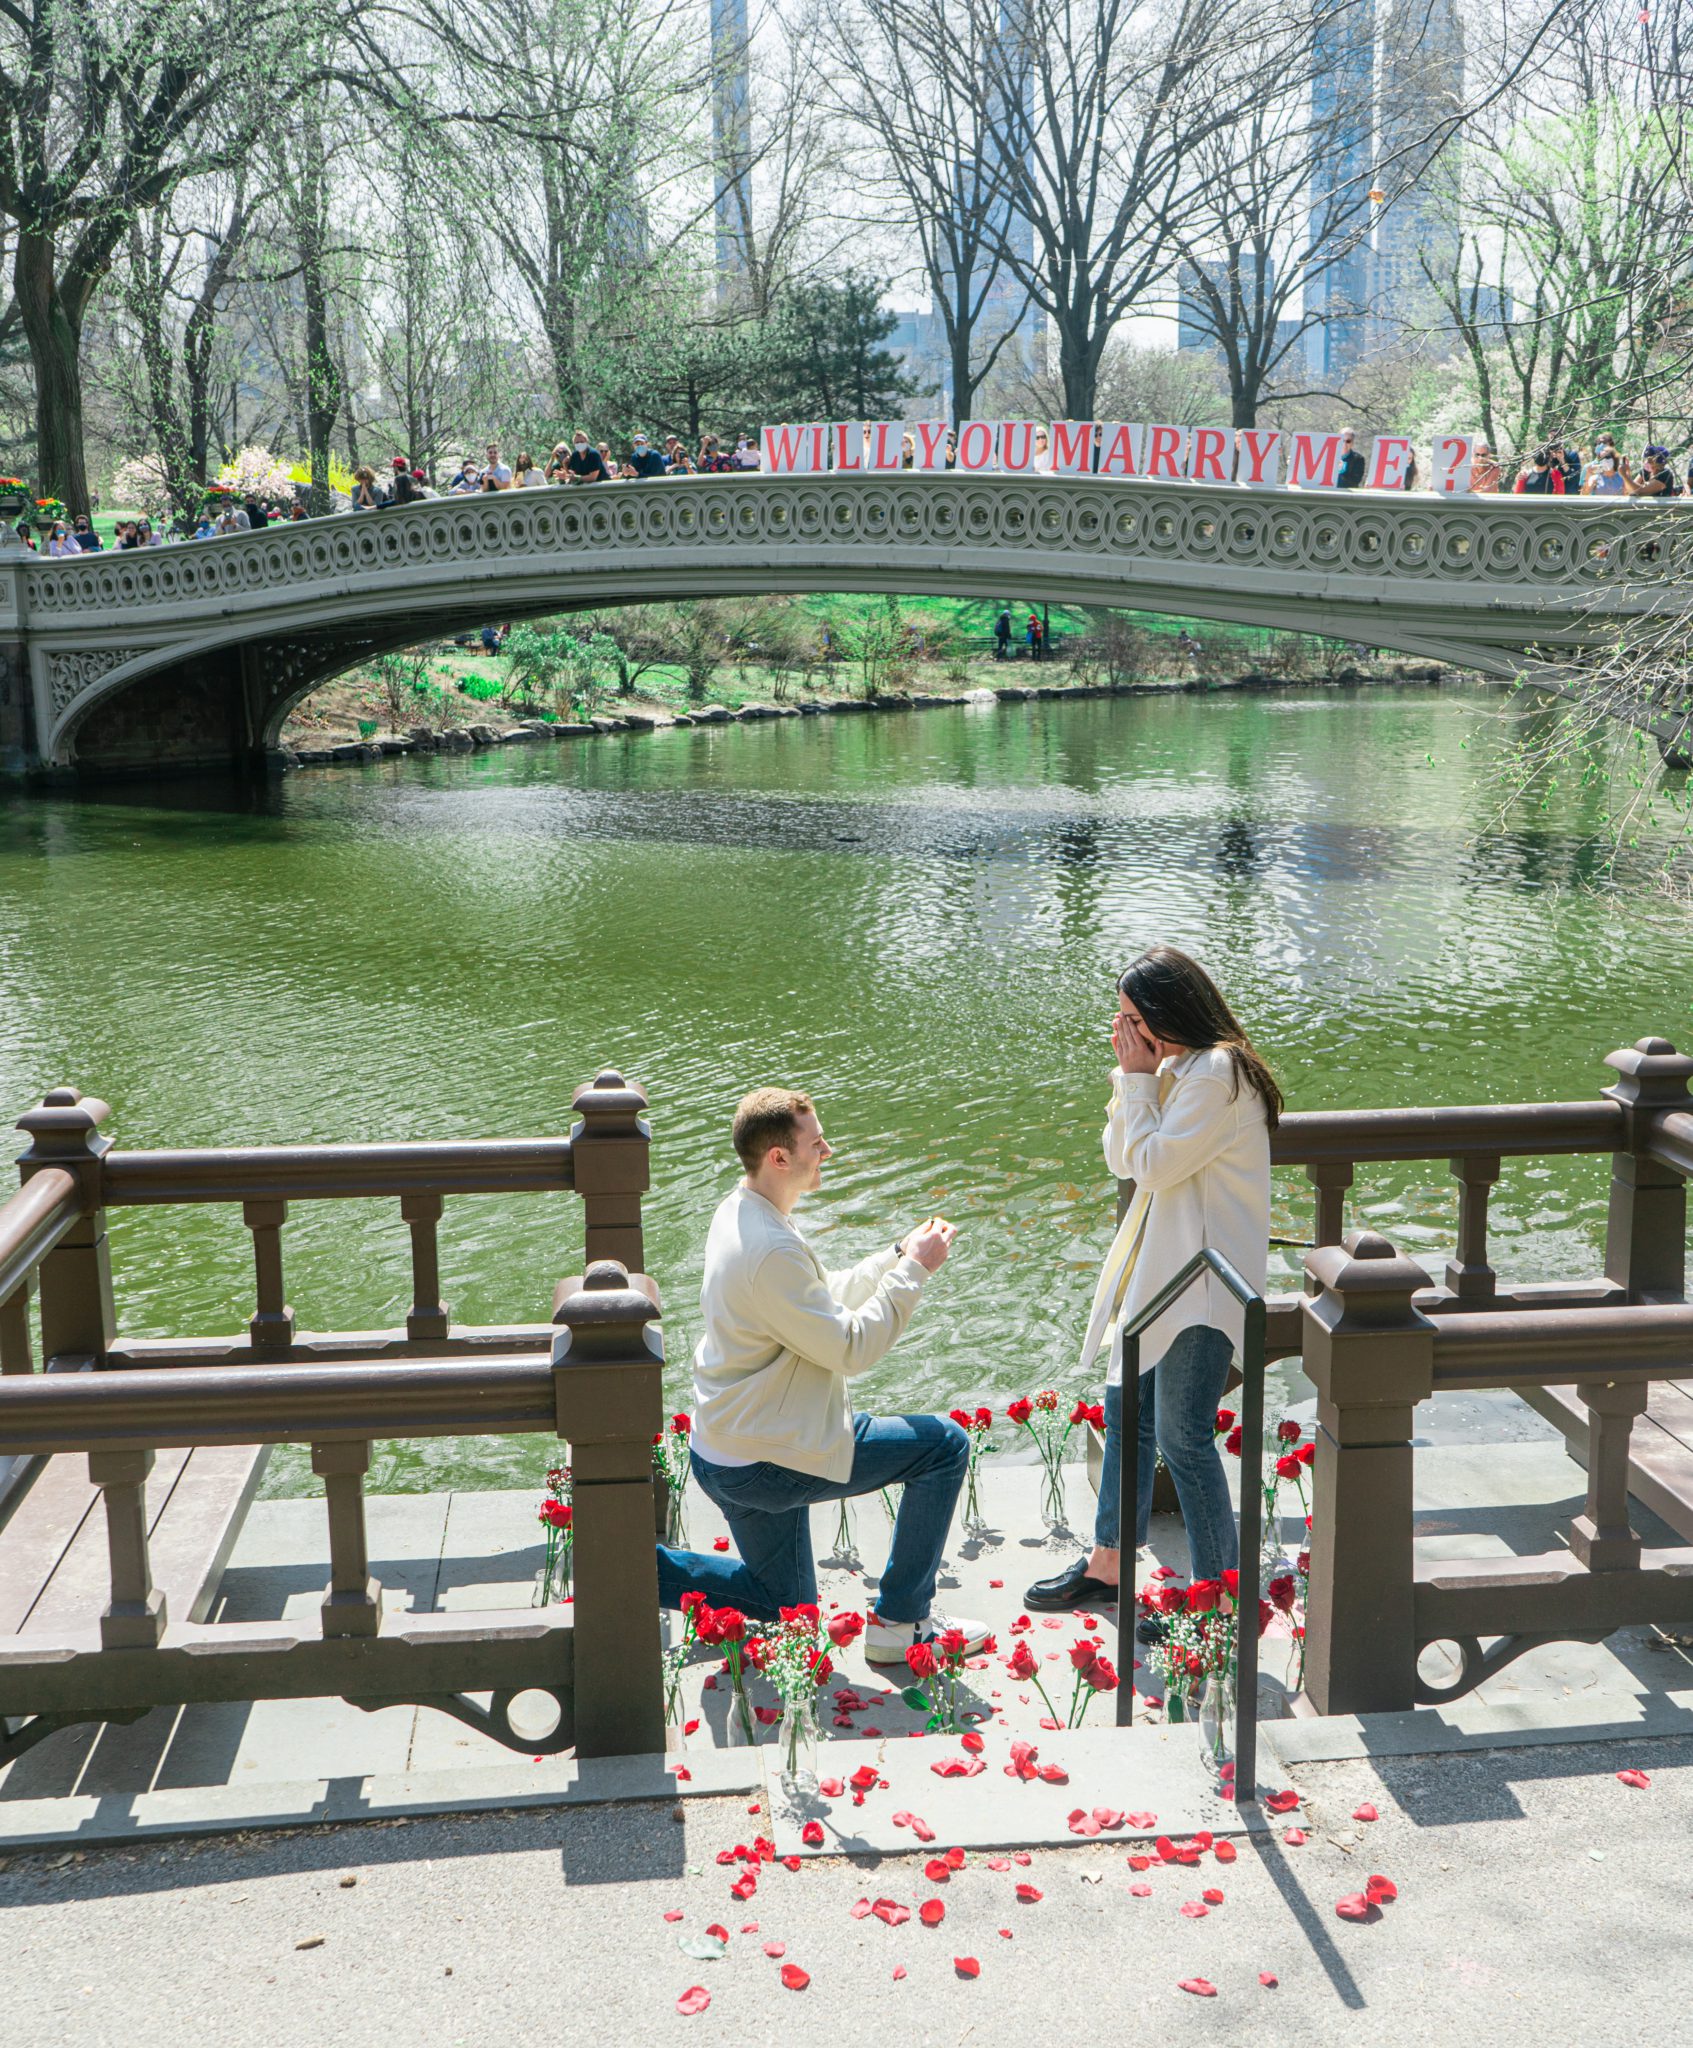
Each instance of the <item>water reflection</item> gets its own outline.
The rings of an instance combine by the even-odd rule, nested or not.
[[[1685,1034],[1693,961],[1659,905],[1609,886],[1590,796],[1562,791],[1549,809],[1500,818],[1493,764],[1521,721],[1490,692],[1418,690],[1185,697],[788,724],[339,768],[233,791],[189,784],[0,805],[0,1102],[19,1108],[65,1078],[109,1097],[121,1143],[194,1144],[521,1133],[565,1128],[571,1087],[603,1064],[618,1065],[650,1088],[656,1146],[648,1257],[671,1302],[671,1357],[685,1354],[706,1219],[734,1172],[725,1125],[741,1090],[777,1078],[815,1087],[842,1157],[812,1225],[841,1255],[939,1207],[964,1225],[957,1255],[909,1337],[862,1395],[936,1406],[1019,1391],[1065,1375],[1111,1210],[1097,1150],[1112,980],[1128,956],[1162,937],[1203,956],[1276,1063],[1294,1106],[1591,1096],[1604,1081],[1603,1052],[1650,1029]],[[123,1212],[112,1226],[122,1322],[134,1334],[239,1328],[250,1309],[250,1246],[237,1214]],[[536,1318],[580,1253],[580,1212],[560,1198],[450,1202],[441,1234],[445,1291],[461,1319]],[[303,1327],[363,1327],[404,1314],[409,1267],[398,1204],[304,1204],[285,1233],[290,1294]],[[1509,1164],[1492,1205],[1500,1266],[1525,1279],[1590,1268],[1603,1225],[1603,1161]],[[1361,1172],[1354,1213],[1440,1264],[1456,1223],[1453,1186],[1427,1164]],[[384,1484],[502,1483],[539,1471],[543,1445],[443,1445],[385,1450]],[[1278,1181],[1277,1231],[1307,1235],[1309,1194],[1296,1174]]]

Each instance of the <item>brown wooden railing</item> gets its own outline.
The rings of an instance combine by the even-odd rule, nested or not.
[[[651,1444],[662,1414],[658,1291],[642,1271],[641,1197],[649,1182],[645,1095],[609,1071],[574,1096],[577,1121],[569,1137],[484,1143],[299,1147],[197,1152],[120,1152],[100,1133],[107,1105],[61,1088],[19,1121],[32,1143],[19,1162],[24,1187],[0,1209],[0,1523],[46,1457],[82,1453],[105,1513],[111,1599],[75,1640],[0,1636],[0,1761],[72,1722],[132,1718],[155,1704],[339,1694],[366,1708],[413,1701],[440,1707],[514,1748],[540,1754],[574,1746],[584,1757],[663,1749]],[[573,1605],[464,1616],[385,1614],[365,1538],[364,1481],[376,1439],[542,1431],[570,1442],[576,1505]],[[317,1632],[275,1623],[201,1625],[171,1613],[151,1567],[146,1485],[158,1451],[303,1443],[324,1482],[331,1568]],[[254,1240],[256,1306],[245,1336],[123,1341],[117,1334],[105,1215],[111,1205],[239,1202]],[[584,1202],[586,1277],[564,1287],[550,1321],[463,1331],[440,1300],[437,1228],[450,1195],[566,1190]],[[414,1300],[404,1330],[300,1335],[283,1290],[281,1243],[290,1201],[397,1198],[410,1229]],[[551,1731],[511,1723],[510,1704],[524,1690],[552,1697]],[[31,1285],[39,1296],[40,1370],[31,1344]],[[492,1692],[488,1710],[465,1695]]]

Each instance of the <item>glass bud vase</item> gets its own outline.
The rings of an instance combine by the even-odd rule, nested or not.
[[[834,1561],[849,1567],[858,1567],[861,1563],[857,1547],[849,1499],[843,1498],[839,1506],[839,1514],[831,1554]]]
[[[982,1508],[982,1482],[978,1465],[972,1460],[968,1470],[963,1517],[963,1524],[966,1535],[979,1538],[991,1532],[991,1526]]]
[[[819,1755],[820,1733],[814,1700],[804,1699],[784,1703],[777,1736],[778,1765],[781,1790],[789,1807],[799,1807],[816,1796],[819,1785]]]
[[[1232,1764],[1234,1752],[1236,1706],[1236,1688],[1233,1671],[1213,1672],[1204,1680],[1199,1697],[1198,1721],[1201,1741],[1212,1776],[1223,1776],[1224,1766]]]
[[[1042,1521],[1049,1532],[1056,1533],[1067,1529],[1067,1515],[1062,1466],[1049,1466],[1045,1468],[1040,1509]]]
[[[726,1746],[730,1748],[757,1747],[760,1741],[760,1729],[749,1698],[743,1686],[732,1684],[727,1718]]]
[[[672,1487],[669,1491],[667,1506],[665,1543],[667,1548],[684,1550],[687,1546],[684,1493]]]

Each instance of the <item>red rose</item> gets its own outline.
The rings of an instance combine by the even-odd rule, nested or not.
[[[1203,1659],[1195,1652],[1189,1652],[1185,1659],[1185,1669],[1189,1676],[1202,1676],[1205,1670]]]
[[[949,1419],[962,1428],[967,1430],[970,1428],[972,1419],[968,1412],[955,1408],[949,1411]]]
[[[1103,1431],[1105,1427],[1104,1407],[1102,1403],[1094,1403],[1089,1406],[1087,1412],[1087,1419],[1095,1428]]]
[[[1159,1608],[1165,1613],[1171,1613],[1181,1610],[1186,1604],[1186,1590],[1169,1584],[1159,1588],[1156,1597]]]
[[[1048,1389],[1038,1393],[1035,1399],[1035,1406],[1046,1412],[1056,1412],[1059,1405],[1059,1397],[1056,1391]]]
[[[691,1431],[691,1419],[686,1413],[678,1413],[673,1415],[670,1426],[673,1434],[686,1437]]]
[[[956,1629],[948,1629],[939,1636],[939,1648],[944,1655],[949,1658],[963,1657],[969,1641],[964,1632]]]
[[[1078,1398],[1071,1412],[1069,1419],[1071,1425],[1075,1426],[1088,1422],[1090,1410],[1086,1402]]]
[[[1296,1454],[1289,1453],[1278,1456],[1275,1466],[1277,1477],[1285,1479],[1297,1479],[1301,1470],[1301,1462]]]
[[[1310,1550],[1303,1550],[1297,1554],[1296,1563],[1296,1569],[1300,1574],[1308,1577],[1310,1570]]]
[[[1019,1639],[1006,1668],[1012,1677],[1022,1680],[1028,1680],[1037,1674],[1038,1667],[1026,1639]]]
[[[809,1656],[811,1675],[815,1683],[820,1686],[826,1683],[833,1674],[832,1660],[824,1652],[813,1650]]]
[[[551,1498],[540,1505],[539,1520],[558,1529],[568,1530],[572,1527],[573,1511],[571,1503]]]
[[[1292,1574],[1279,1574],[1269,1582],[1268,1591],[1270,1599],[1276,1608],[1285,1613],[1291,1613],[1296,1601],[1296,1583]]]
[[[1013,1401],[1008,1407],[1006,1412],[1008,1420],[1015,1425],[1022,1426],[1028,1423],[1033,1411],[1033,1404],[1028,1398],[1024,1397]]]
[[[746,1626],[745,1617],[740,1611],[728,1607],[717,1609],[701,1606],[696,1623],[696,1630],[700,1640],[710,1645],[739,1642],[744,1639]]]
[[[856,1612],[844,1612],[831,1617],[827,1625],[827,1632],[831,1641],[839,1648],[848,1647],[862,1633],[864,1626],[864,1617]]]
[[[1237,1569],[1226,1569],[1221,1576],[1222,1586],[1231,1599],[1238,1599],[1239,1591],[1239,1573]]]
[[[1276,1435],[1279,1440],[1289,1445],[1299,1442],[1303,1432],[1300,1424],[1296,1421],[1284,1419],[1277,1426]]]
[[[939,1666],[933,1645],[927,1642],[913,1643],[905,1654],[905,1660],[914,1678],[922,1679],[934,1676]]]
[[[1236,1420],[1236,1412],[1225,1408],[1219,1408],[1216,1412],[1214,1428],[1216,1434],[1224,1434],[1232,1428]]]
[[[993,1416],[991,1408],[984,1406],[976,1408],[974,1419],[976,1426],[984,1431],[991,1428],[993,1421]]]
[[[1093,1691],[1104,1691],[1115,1690],[1118,1684],[1118,1674],[1110,1662],[1103,1656],[1097,1656],[1081,1673],[1083,1680]]]
[[[1073,1667],[1079,1671],[1085,1670],[1099,1655],[1101,1646],[1098,1642],[1083,1638],[1071,1645],[1069,1651],[1069,1657]]]
[[[705,1595],[698,1591],[689,1591],[680,1597],[679,1605],[682,1612],[688,1614],[699,1608],[703,1608],[706,1604]]]
[[[1198,1613],[1210,1612],[1216,1608],[1220,1591],[1219,1583],[1214,1580],[1200,1580],[1192,1583],[1186,1590],[1186,1605],[1189,1612]]]
[[[801,1603],[794,1606],[782,1606],[779,1610],[781,1620],[785,1623],[796,1623],[814,1628],[819,1624],[820,1611],[816,1603]]]
[[[1308,1442],[1301,1445],[1296,1455],[1299,1463],[1308,1467],[1314,1464],[1316,1449],[1314,1442]]]
[[[1237,1457],[1241,1456],[1242,1442],[1242,1429],[1237,1425],[1228,1434],[1225,1440],[1225,1448],[1228,1453]]]

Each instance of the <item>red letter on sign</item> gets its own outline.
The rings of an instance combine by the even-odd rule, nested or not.
[[[902,466],[902,437],[904,430],[901,422],[880,422],[866,426],[866,467],[872,471],[896,471]]]
[[[833,469],[837,471],[855,471],[863,468],[863,430],[860,422],[834,423],[829,428]]]
[[[1145,429],[1139,425],[1106,423],[1101,430],[1103,436],[1099,466],[1100,475],[1126,477],[1142,474],[1141,458]]]
[[[1096,432],[1094,422],[1053,422],[1051,429],[1051,442],[1054,470],[1063,473],[1089,473],[1092,468],[1093,445]]]
[[[1194,430],[1189,472],[1191,479],[1226,483],[1230,481],[1233,467],[1233,443],[1230,431],[1216,428],[1199,428]]]
[[[1413,450],[1413,444],[1403,437],[1377,436],[1374,442],[1368,489],[1402,489]]]
[[[916,469],[928,471],[945,469],[945,444],[948,431],[947,422],[916,422]]]
[[[1243,429],[1238,434],[1238,464],[1237,481],[1251,488],[1273,488],[1276,484],[1279,472],[1282,435],[1279,431]]]
[[[1035,423],[1031,421],[1007,421],[999,425],[1001,467],[1007,471],[1025,472],[1035,469]]]
[[[984,471],[996,466],[998,435],[997,424],[979,420],[967,421],[959,431],[957,446],[957,468],[963,471]]]
[[[1290,486],[1334,488],[1342,441],[1340,434],[1320,436],[1302,432],[1293,434],[1288,480]]]
[[[785,425],[775,428],[765,427],[762,431],[764,471],[771,473],[791,473],[810,469],[812,465],[805,457],[806,428]]]
[[[1152,425],[1146,431],[1148,435],[1146,473],[1149,479],[1181,480],[1190,431],[1182,426]]]

